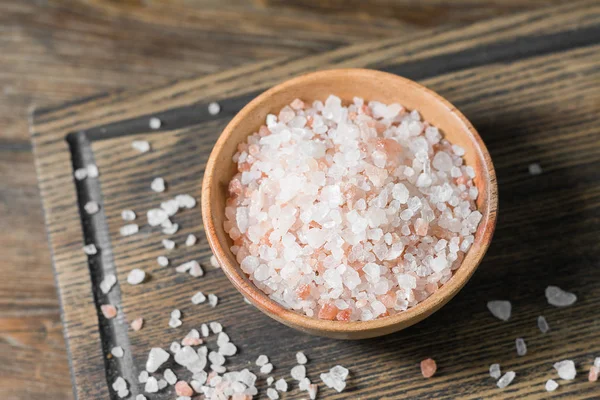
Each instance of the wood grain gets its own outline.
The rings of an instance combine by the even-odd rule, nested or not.
[[[140,333],[127,335],[132,366],[140,368],[150,345],[166,345],[200,323],[218,319],[243,350],[230,364],[232,368],[243,367],[263,352],[272,355],[276,374],[288,374],[295,350],[306,350],[311,360],[308,370],[313,381],[335,362],[349,367],[353,372],[348,391],[339,395],[325,388],[321,396],[334,398],[545,398],[544,380],[555,376],[551,364],[567,357],[577,361],[579,379],[564,383],[555,395],[571,398],[593,398],[598,390],[582,376],[598,352],[597,300],[600,295],[598,228],[600,193],[597,170],[600,165],[597,112],[600,101],[600,45],[597,41],[600,10],[596,2],[583,2],[548,11],[534,12],[445,33],[436,32],[356,46],[292,62],[267,62],[154,89],[108,95],[69,106],[38,111],[33,128],[36,161],[65,318],[77,395],[81,398],[105,398],[108,392],[105,373],[119,370],[116,362],[105,363],[103,353],[111,343],[101,342],[98,327],[113,326],[98,318],[85,257],[81,252],[82,236],[75,189],[72,184],[70,155],[64,138],[67,133],[84,129],[100,138],[104,128],[109,139],[92,142],[93,156],[100,167],[103,211],[107,218],[111,257],[121,279],[136,265],[145,266],[153,277],[145,286],[121,286],[121,310],[125,319],[143,313],[149,324]],[[158,173],[172,184],[171,191],[199,195],[201,174],[208,153],[222,126],[250,94],[302,71],[342,66],[368,66],[399,72],[413,71],[423,82],[458,106],[479,130],[495,162],[500,190],[500,217],[494,241],[480,269],[463,291],[438,313],[412,328],[383,338],[350,343],[305,336],[273,322],[245,304],[219,271],[207,269],[206,277],[195,280],[155,266],[154,257],[162,251],[155,231],[124,239],[118,238],[118,212],[126,206],[144,211],[161,199],[147,190],[150,179]],[[203,109],[211,99],[222,99],[223,112],[216,120],[198,119],[179,129],[150,133],[140,130],[150,114],[163,111],[166,122],[177,121],[179,113]],[[578,294],[577,305],[563,309],[548,307],[542,293],[548,284],[557,284]],[[506,391],[498,390],[486,372],[493,361],[517,372],[517,379]],[[509,323],[498,322],[486,311],[485,302],[492,299],[511,299],[515,310]],[[131,156],[129,144],[133,137],[118,137],[119,133],[136,132],[151,139],[156,150],[145,157]],[[216,308],[190,305],[189,298],[197,290],[217,293],[222,301]],[[431,355],[438,362],[439,372],[435,379],[425,380],[419,376],[418,361]],[[209,252],[204,239],[191,253],[181,249],[171,257],[178,262],[193,256],[206,263]],[[177,219],[186,230],[202,233],[198,211],[189,210]],[[184,330],[173,330],[166,326],[169,310],[180,306],[184,315]],[[530,349],[527,357],[515,357],[514,338],[524,336]],[[542,313],[547,317],[552,331],[542,336],[534,321]],[[527,173],[527,164],[539,161],[545,173],[534,178]],[[482,53],[473,66],[461,58]],[[461,60],[440,68],[440,60]],[[296,390],[287,398],[302,398]]]

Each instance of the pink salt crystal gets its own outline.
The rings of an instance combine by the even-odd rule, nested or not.
[[[318,318],[321,319],[331,320],[335,319],[338,311],[338,309],[335,305],[328,303],[323,305],[322,306],[318,313]]]
[[[433,359],[429,358],[422,361],[421,362],[420,366],[423,377],[427,378],[431,378],[435,373],[437,369],[437,367],[436,363]]]
[[[183,339],[181,343],[184,346],[196,346],[202,344],[203,344],[203,340],[199,338],[189,337],[187,337]]]
[[[417,235],[422,236],[426,236],[427,234],[428,228],[428,224],[422,218],[418,218],[415,222],[415,231]]]
[[[590,369],[588,377],[589,382],[596,382],[598,379],[599,374],[599,370],[596,366],[592,366]]]
[[[138,331],[142,329],[144,320],[142,319],[144,318],[140,317],[135,319],[131,322],[131,327],[134,331]]]
[[[190,397],[194,395],[194,392],[187,382],[183,381],[178,381],[175,385],[175,390],[177,395],[180,396],[186,396]]]
[[[297,98],[290,103],[291,108],[292,108],[295,110],[300,110],[304,108],[305,107],[305,103],[301,100]]]
[[[114,318],[117,314],[117,310],[114,306],[109,304],[104,304],[106,305],[101,305],[101,311],[105,318],[110,319]]]

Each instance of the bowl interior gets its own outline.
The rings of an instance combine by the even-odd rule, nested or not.
[[[473,273],[487,249],[494,229],[497,201],[495,176],[490,157],[480,137],[463,115],[453,106],[438,95],[412,81],[390,74],[371,70],[349,69],[317,72],[289,80],[261,94],[240,111],[225,129],[216,144],[208,161],[203,184],[202,208],[205,227],[210,244],[223,269],[237,289],[262,311],[283,323],[308,332],[342,338],[370,337],[390,333],[416,323],[438,309],[457,293]],[[439,128],[446,139],[464,148],[466,164],[472,166],[476,173],[475,184],[479,191],[477,206],[483,217],[476,233],[474,242],[454,276],[434,294],[415,307],[396,315],[366,322],[343,322],[318,320],[285,309],[270,299],[254,286],[240,268],[230,249],[232,242],[223,227],[225,202],[228,196],[228,184],[237,171],[232,159],[238,145],[265,123],[266,114],[275,113],[298,97],[306,102],[325,99],[331,94],[336,94],[346,105],[356,96],[385,103],[398,103],[410,110],[417,109],[424,120]]]

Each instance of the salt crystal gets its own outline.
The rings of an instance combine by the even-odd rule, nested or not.
[[[163,225],[162,233],[167,235],[171,235],[175,234],[178,230],[179,229],[179,225],[175,223],[176,224],[172,224],[172,223],[165,226]]]
[[[497,318],[504,321],[508,321],[510,319],[512,307],[510,301],[502,301],[496,300],[498,301],[488,301],[487,306],[488,310]]]
[[[537,323],[539,330],[543,333],[547,333],[549,330],[550,329],[548,324],[544,316],[539,316],[537,319]]]
[[[160,367],[163,364],[170,358],[170,354],[161,348],[157,348],[155,347],[150,350],[147,360],[146,365],[146,371],[153,373],[157,371]]]
[[[267,364],[269,361],[268,357],[265,355],[260,355],[255,362],[257,366],[261,367]]]
[[[112,385],[112,387],[115,391],[119,391],[127,388],[127,382],[120,376],[116,378]]]
[[[561,379],[570,380],[575,379],[576,373],[575,363],[571,360],[564,360],[554,364],[553,367],[557,370],[558,374]]]
[[[117,314],[117,312],[116,308],[112,305],[108,304],[103,304],[105,305],[101,305],[101,311],[105,318],[110,319],[114,318]]]
[[[187,194],[183,194],[181,195],[177,195],[175,198],[180,208],[183,208],[190,209],[196,206],[196,200],[191,196]]]
[[[96,214],[99,210],[100,207],[99,206],[97,202],[93,201],[88,201],[84,206],[84,208],[87,214],[91,215]]]
[[[308,388],[308,390],[309,396],[311,400],[315,400],[317,395],[318,390],[318,386],[315,384],[310,384]]]
[[[169,350],[173,353],[175,354],[181,350],[181,344],[178,342],[175,341],[171,343]]]
[[[530,175],[539,175],[543,172],[541,167],[540,165],[536,163],[533,163],[528,166],[528,170]]]
[[[272,388],[268,388],[267,391],[267,395],[269,399],[274,400],[279,399],[279,395],[277,391],[276,390]]]
[[[190,397],[194,395],[194,393],[192,389],[187,382],[183,381],[178,381],[175,385],[175,390],[177,395],[180,396],[185,396]]]
[[[198,292],[192,296],[191,300],[193,304],[197,305],[202,303],[206,301],[206,297],[202,292]]]
[[[100,288],[103,294],[107,294],[117,282],[117,278],[116,278],[115,274],[108,274],[106,275],[105,275],[101,283],[100,284]]]
[[[215,308],[218,303],[218,298],[217,296],[213,294],[210,294],[206,297],[208,297],[208,301],[210,306]]]
[[[506,387],[511,384],[511,383],[514,379],[516,375],[514,371],[510,371],[506,373],[497,381],[497,386],[502,389]]]
[[[163,210],[159,208],[157,209],[152,209],[148,210],[147,215],[148,224],[151,226],[157,226],[161,225],[164,221],[168,219],[168,214]]]
[[[131,322],[131,326],[134,331],[138,331],[142,329],[144,320],[142,320],[144,319],[140,317],[135,319]]]
[[[159,266],[164,267],[168,266],[169,265],[169,261],[167,257],[163,256],[159,256],[158,258],[157,256],[157,262]]]
[[[220,110],[221,109],[219,104],[215,102],[211,102],[208,106],[208,110],[209,114],[214,116],[215,115],[219,114]]]
[[[556,390],[559,386],[559,384],[555,381],[553,379],[549,379],[545,384],[545,390],[548,392],[552,392]]]
[[[151,148],[149,142],[141,140],[136,140],[132,142],[132,148],[136,150],[141,153],[145,153],[149,151],[150,151]]]
[[[185,242],[186,246],[193,246],[195,243],[196,245],[197,240],[196,236],[192,235],[194,234],[189,234],[187,237]]]
[[[545,295],[549,304],[558,307],[562,307],[569,306],[575,303],[578,297],[575,294],[567,292],[556,286],[548,286],[545,291]]]
[[[144,391],[148,393],[155,393],[159,390],[157,378],[150,376],[146,382],[145,384]]]
[[[122,347],[118,346],[111,348],[111,353],[114,357],[119,358],[123,357],[124,353],[124,351]]]
[[[120,228],[120,235],[123,236],[130,236],[138,232],[140,227],[136,224],[129,224]]]
[[[232,343],[226,343],[219,347],[219,353],[225,356],[232,356],[236,354],[237,352],[237,347]]]
[[[145,396],[142,394],[138,394],[135,399],[136,400],[147,400],[146,396]]]
[[[515,342],[516,343],[516,347],[517,353],[519,356],[523,356],[527,354],[527,347],[525,342],[523,338],[517,338]]]
[[[191,268],[189,270],[189,274],[193,277],[200,277],[204,275],[204,272],[199,263],[195,262],[192,262]]]
[[[217,334],[221,332],[222,332],[222,325],[218,322],[210,322],[209,325],[210,329],[214,332],[213,333]]]
[[[149,376],[148,371],[143,370],[143,371],[140,372],[138,378],[139,383],[143,383],[147,382]]]
[[[139,269],[135,269],[131,270],[127,277],[127,282],[131,285],[135,285],[139,284],[143,282],[146,276],[145,272],[143,270]]]
[[[489,373],[492,378],[496,379],[500,378],[501,374],[501,372],[500,365],[496,363],[497,364],[491,364],[489,369]]]
[[[161,120],[159,118],[153,117],[149,119],[149,126],[151,129],[156,130],[160,128],[162,124]]]
[[[588,381],[590,382],[594,382],[598,381],[598,379],[600,372],[600,368],[594,365],[590,367],[590,368],[588,376]]]
[[[275,387],[278,391],[283,392],[287,392],[288,388],[288,385],[284,378],[280,378],[282,379],[277,380],[275,384]]]
[[[171,199],[160,203],[160,208],[164,210],[167,214],[170,217],[174,215],[178,212],[179,208],[179,205],[176,199]]]
[[[136,215],[134,211],[132,210],[124,210],[121,212],[121,216],[123,220],[124,221],[128,221],[126,222],[132,221],[136,219]]]
[[[432,377],[435,373],[437,369],[437,365],[434,359],[429,358],[422,361],[421,362],[420,366],[423,377],[428,378]]]
[[[596,368],[600,369],[600,357],[596,357],[594,361],[594,364],[593,364]]]
[[[158,386],[159,390],[161,390],[167,387],[168,385],[167,381],[163,379],[159,379],[158,382]]]
[[[204,324],[202,324],[201,327],[201,332],[203,337],[208,337],[210,333],[208,325]]]
[[[260,367],[260,372],[264,374],[268,374],[272,372],[273,368],[273,366],[271,363],[267,363]]]
[[[298,381],[302,380],[306,375],[306,367],[303,365],[297,365],[291,369],[291,374],[292,378]]]
[[[164,192],[166,187],[165,186],[165,182],[163,178],[157,177],[159,178],[155,178],[151,183],[151,189],[155,192]]]
[[[300,390],[308,390],[311,383],[310,379],[307,376],[299,381],[298,386]]]
[[[79,168],[74,171],[74,176],[76,180],[81,181],[87,178],[88,176],[88,172],[87,168]]]
[[[210,264],[215,268],[221,268],[221,267],[218,261],[214,255],[212,255],[210,259]]]
[[[296,358],[297,362],[299,365],[303,365],[307,363],[308,360],[306,356],[303,352],[300,352],[296,353]]]
[[[266,381],[267,385],[269,386],[274,382],[274,378],[271,376],[269,376]]]
[[[161,244],[162,242],[163,247],[168,250],[172,250],[174,249],[176,245],[174,241],[169,239],[162,239]]]

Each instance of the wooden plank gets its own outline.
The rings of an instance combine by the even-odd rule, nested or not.
[[[219,318],[243,352],[232,360],[232,368],[241,367],[263,352],[271,355],[279,373],[288,374],[296,350],[305,349],[310,356],[309,376],[314,379],[335,361],[354,371],[348,392],[339,395],[323,390],[326,398],[343,398],[348,395],[363,398],[508,398],[544,396],[543,381],[553,376],[552,363],[565,357],[576,359],[581,374],[599,348],[594,342],[599,326],[593,315],[600,290],[598,272],[592,261],[599,256],[596,225],[600,195],[596,171],[600,163],[595,112],[599,103],[599,46],[597,32],[600,17],[597,5],[587,2],[550,12],[541,12],[448,33],[417,37],[404,45],[394,41],[355,47],[298,61],[266,63],[151,90],[111,95],[68,107],[42,111],[36,115],[33,130],[36,159],[65,318],[77,395],[81,398],[105,398],[108,394],[106,382],[119,372],[117,363],[102,361],[111,339],[100,335],[90,276],[98,273],[96,264],[84,269],[87,261],[81,252],[82,236],[76,196],[71,177],[71,155],[64,139],[67,134],[84,128],[94,140],[87,148],[101,168],[100,186],[106,225],[111,260],[121,279],[136,265],[146,266],[153,276],[146,285],[119,288],[124,319],[143,313],[149,323],[140,334],[127,335],[133,368],[141,368],[149,345],[165,345],[186,333],[166,327],[167,313],[175,306],[183,309],[185,329]],[[440,55],[449,60],[476,48],[491,55],[472,67],[462,64],[429,76],[422,81],[460,107],[480,131],[495,161],[500,189],[500,217],[496,237],[481,268],[462,293],[445,308],[416,327],[384,338],[357,342],[342,342],[306,336],[274,323],[246,305],[218,271],[211,270],[200,280],[185,279],[151,263],[160,250],[155,232],[124,240],[118,237],[118,212],[127,206],[143,211],[160,199],[148,190],[149,179],[159,172],[171,184],[173,192],[186,191],[199,196],[202,165],[220,128],[249,94],[297,72],[336,66],[371,66],[399,72],[407,62],[438,63]],[[542,291],[547,284],[560,284],[581,296],[577,305],[565,310],[547,307]],[[509,297],[516,307],[512,321],[504,324],[493,319],[484,308],[488,299]],[[492,361],[518,372],[518,378],[508,390],[500,392],[486,374]],[[146,157],[132,157],[128,143],[133,139],[122,134],[149,136],[157,151]],[[222,300],[218,308],[192,307],[189,298],[198,289],[217,292]],[[561,387],[561,394],[591,399],[595,388],[580,378]],[[424,381],[418,374],[418,361],[430,355],[436,358],[440,369],[438,378]],[[191,253],[178,250],[173,259],[180,262],[193,255],[205,262],[209,252],[204,239]],[[160,111],[166,122],[164,132],[148,134],[146,116]],[[198,210],[182,214],[179,221],[186,230],[201,232]],[[225,111],[216,119],[206,118],[203,102],[218,97]],[[514,338],[520,336],[527,339],[531,353],[518,359],[514,354]],[[535,317],[543,312],[553,330],[542,336],[535,327]],[[527,163],[539,161],[547,173],[534,178],[527,175]],[[93,189],[79,187],[80,200]],[[534,43],[533,50],[521,51],[522,43]],[[554,250],[564,247],[571,249],[567,254]],[[296,390],[288,398],[301,398]],[[176,126],[182,118],[187,126]]]

